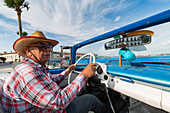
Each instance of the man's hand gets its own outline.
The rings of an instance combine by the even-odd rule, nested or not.
[[[89,64],[82,72],[83,75],[87,78],[89,78],[93,76],[94,74],[95,76],[96,66],[93,62],[92,64]]]
[[[76,66],[73,64],[69,66],[65,71],[65,73],[68,75],[73,69],[74,71]]]

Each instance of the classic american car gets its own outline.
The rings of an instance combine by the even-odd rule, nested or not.
[[[98,97],[102,102],[110,104],[112,109],[113,113],[120,113],[124,112],[137,113],[159,113],[170,112],[170,56],[161,56],[141,57],[137,57],[132,51],[134,50],[131,48],[136,48],[140,47],[146,49],[145,46],[146,45],[157,39],[152,39],[154,32],[150,30],[145,30],[147,28],[170,22],[170,10],[168,10],[163,12],[141,20],[136,22],[119,28],[103,34],[84,41],[75,45],[71,47],[63,47],[71,50],[70,58],[71,57],[69,64],[75,64],[76,68],[60,85],[62,88],[66,85],[71,84],[71,82],[88,64],[92,62],[96,64],[97,71],[94,73],[97,73],[93,77],[88,79],[88,82],[83,90],[85,89],[85,93],[90,93]],[[98,58],[92,53],[88,53],[82,56],[80,59],[76,60],[76,54],[77,50],[87,45],[89,45],[106,40],[111,39],[103,45],[106,51],[111,50],[119,49],[118,53],[120,57],[116,58]],[[62,68],[50,69],[51,74],[57,74],[65,70],[65,65],[63,69],[62,62],[60,67]],[[5,80],[0,80],[0,90],[2,89],[2,85]],[[0,112],[4,113],[1,107]],[[91,57],[85,57],[89,55]],[[61,57],[61,62],[63,60]]]
[[[147,28],[170,22],[170,10],[168,10],[163,12],[141,20],[136,22],[119,28],[103,34],[84,41],[75,45],[71,47],[71,57],[70,64],[76,64],[76,70],[72,72],[66,80],[67,82],[61,84],[70,84],[73,79],[91,62],[96,63],[97,67],[96,75],[88,80],[88,84],[86,86],[86,90],[90,93],[96,96],[102,101],[111,105],[113,112],[120,112],[123,110],[127,110],[130,112],[150,112],[154,113],[165,112],[170,112],[170,56],[160,56],[140,57],[136,57],[130,48],[136,48],[141,47],[146,49],[144,45],[150,44],[152,40],[157,40],[153,38],[154,32],[150,30],[145,30]],[[118,51],[119,57],[117,58],[96,58],[96,56],[91,53],[88,53],[76,61],[76,54],[77,50],[85,46],[90,45],[97,42],[100,42],[107,39],[111,39],[103,45],[106,51],[116,49],[121,49]],[[49,72],[56,73],[62,71],[62,69],[53,69]],[[88,58],[85,56],[90,56]],[[82,59],[85,57],[87,59]],[[140,102],[140,109],[139,107]]]

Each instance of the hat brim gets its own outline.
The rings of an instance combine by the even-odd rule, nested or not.
[[[43,38],[42,37],[30,36],[24,36],[26,37],[22,37],[16,40],[13,45],[13,49],[17,52],[18,55],[22,56],[26,56],[25,49],[26,47],[34,43],[39,42],[49,42],[52,47],[53,45],[53,47],[57,45],[59,42],[55,40]]]

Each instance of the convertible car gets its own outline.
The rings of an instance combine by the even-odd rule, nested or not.
[[[91,93],[98,97],[102,102],[110,104],[113,111],[117,113],[121,112],[146,113],[159,113],[170,112],[170,56],[158,56],[138,57],[132,52],[134,48],[143,48],[145,51],[145,45],[150,44],[152,40],[157,40],[153,38],[154,32],[150,30],[145,30],[147,28],[170,22],[170,10],[166,11],[141,20],[136,22],[114,30],[84,41],[75,45],[71,47],[64,47],[71,49],[71,57],[70,64],[76,64],[76,70],[71,73],[66,80],[59,84],[64,87],[65,84],[70,84],[73,79],[91,62],[96,63],[97,67],[96,75],[89,79],[85,89],[86,89],[86,93]],[[106,51],[113,50],[119,50],[118,52],[119,58],[96,58],[96,55],[92,53],[87,53],[76,61],[76,54],[77,50],[85,46],[90,45],[97,42],[106,40],[111,39],[103,45]],[[52,69],[49,71],[53,74],[59,73],[65,69]]]
[[[70,75],[59,85],[62,87],[71,83],[74,79],[88,64],[92,62],[96,64],[96,71],[94,76],[88,79],[88,82],[84,88],[83,87],[82,93],[90,93],[94,95],[101,100],[101,101],[110,105],[112,109],[113,113],[162,113],[170,112],[170,56],[158,56],[138,57],[132,52],[136,48],[143,48],[140,50],[146,50],[145,45],[149,44],[156,39],[152,38],[154,34],[154,32],[150,30],[146,30],[146,28],[163,24],[170,22],[170,10],[168,10],[163,12],[141,20],[131,24],[122,27],[103,34],[84,41],[75,45],[71,47],[70,46],[62,47],[62,49],[70,49],[70,55],[71,59],[67,63],[76,65],[76,69],[70,73]],[[115,58],[98,58],[96,54],[92,53],[95,51],[92,51],[84,55],[80,58],[76,60],[76,52],[81,48],[101,41],[105,41],[103,48],[107,51],[113,50],[117,50],[119,57]],[[64,70],[65,70],[66,66],[62,66],[63,64],[63,58],[61,58],[61,68],[52,69],[48,70],[53,74],[58,74]],[[3,81],[4,80],[0,81],[1,87],[3,83]]]

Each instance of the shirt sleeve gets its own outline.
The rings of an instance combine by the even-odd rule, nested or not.
[[[66,108],[67,106],[81,90],[82,88],[86,83],[85,76],[81,74],[79,74],[73,82],[69,85],[63,89],[62,89],[48,76],[41,72],[35,72],[33,73],[32,73],[25,75],[22,81],[17,86],[17,90],[20,95],[21,98],[31,103],[36,106],[43,108],[51,109],[62,110]]]
[[[54,74],[50,75],[53,81],[57,83],[58,85],[67,75],[64,70],[62,73],[58,74]]]

